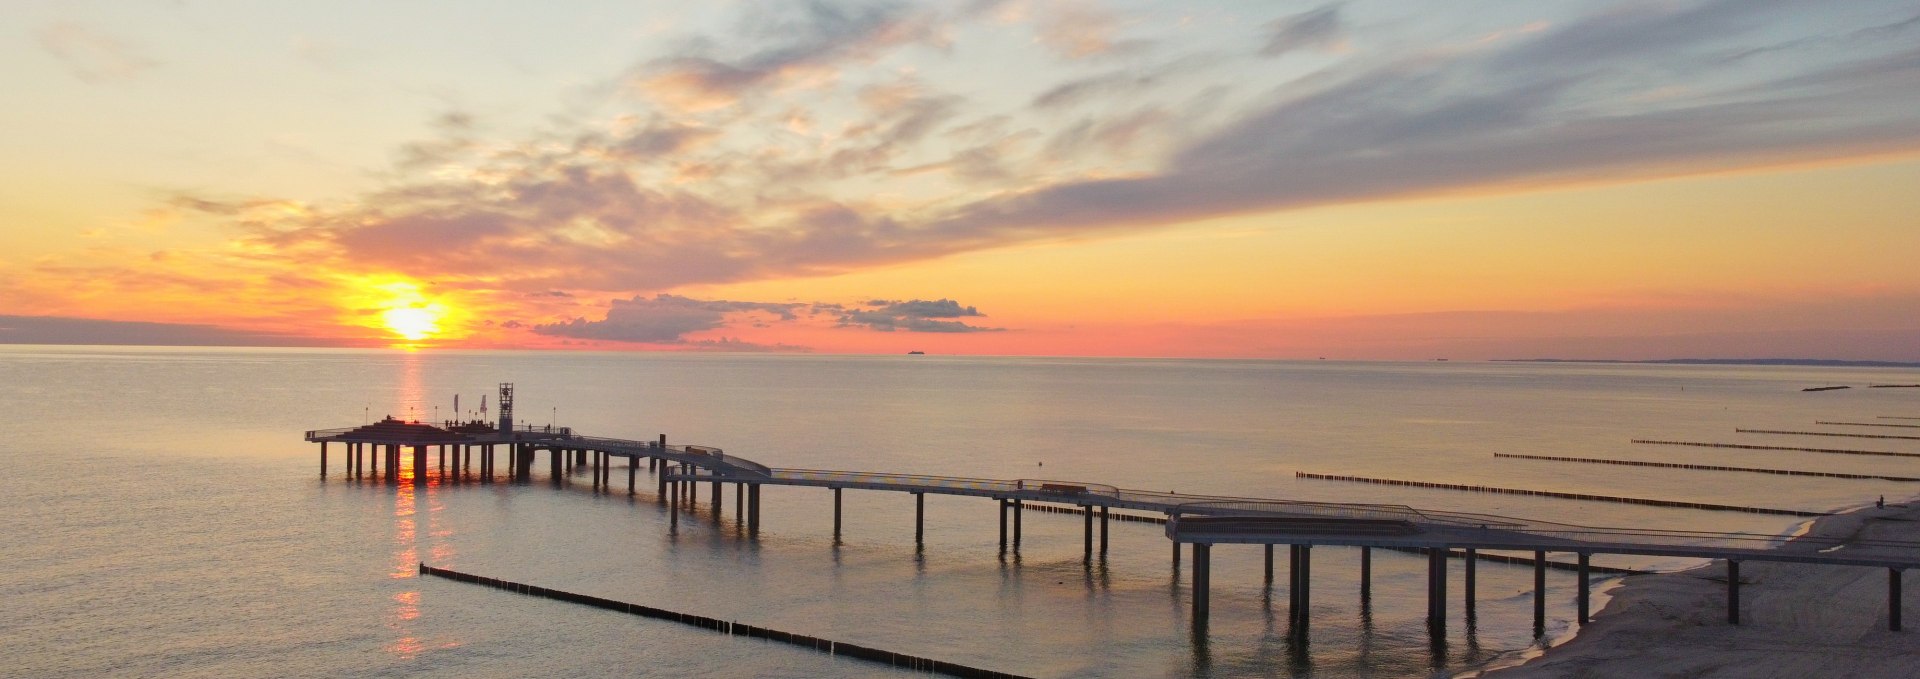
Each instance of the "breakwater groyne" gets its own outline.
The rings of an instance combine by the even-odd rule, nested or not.
[[[1643,439],[1631,439],[1630,443],[1637,444],[1681,446],[1772,451],[1805,452],[1828,454],[1896,457],[1920,457],[1920,453],[1819,448],[1725,443]]]
[[[767,640],[837,656],[844,656],[904,669],[970,679],[1026,679],[1023,675],[978,668],[945,661],[715,618],[543,587],[434,567],[419,563],[419,574],[453,580],[527,595],[677,623],[733,636]]]
[[[1545,497],[1565,499],[1719,511],[1726,511],[1806,517],[1827,516],[1827,512],[1754,507],[1708,503],[1624,497],[1618,496],[1509,488],[1479,485],[1442,483],[1296,472],[1297,478],[1464,491]]]
[[[1797,470],[1709,465],[1628,460],[1493,453],[1494,458],[1503,458],[1578,463],[1684,469],[1710,471],[1743,472],[1782,475],[1826,477],[1832,478],[1913,482],[1920,482],[1920,477],[1914,477]]]

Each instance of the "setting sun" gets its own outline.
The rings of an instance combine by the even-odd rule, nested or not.
[[[426,307],[406,307],[389,309],[382,314],[383,320],[388,328],[403,338],[412,341],[424,340],[440,331],[438,320],[443,313],[439,309],[437,304]]]

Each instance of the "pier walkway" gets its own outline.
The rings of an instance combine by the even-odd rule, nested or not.
[[[1267,582],[1273,582],[1275,545],[1289,545],[1289,610],[1293,634],[1306,635],[1313,546],[1359,547],[1361,596],[1370,597],[1372,548],[1418,550],[1428,555],[1428,625],[1437,638],[1445,636],[1448,556],[1464,549],[1464,606],[1474,609],[1477,551],[1533,552],[1535,633],[1544,633],[1547,553],[1569,553],[1577,556],[1577,618],[1583,624],[1589,620],[1589,559],[1597,553],[1725,560],[1727,566],[1728,622],[1740,624],[1741,561],[1778,561],[1888,570],[1888,628],[1901,630],[1901,580],[1904,569],[1920,567],[1920,542],[1853,541],[1805,536],[1784,544],[1777,538],[1744,534],[1580,526],[1489,515],[1416,509],[1402,505],[1311,502],[1132,490],[1088,482],[1032,479],[996,479],[770,467],[710,446],[667,444],[665,436],[649,441],[587,436],[565,428],[496,429],[475,425],[438,427],[389,419],[363,427],[306,431],[305,440],[321,444],[321,476],[327,475],[328,444],[346,445],[348,474],[400,482],[401,449],[412,448],[413,482],[424,484],[430,472],[428,450],[439,451],[439,473],[454,481],[466,480],[479,454],[479,483],[494,483],[496,449],[505,448],[508,481],[529,482],[536,453],[545,452],[556,484],[573,468],[590,465],[595,489],[612,489],[612,458],[627,458],[627,492],[635,493],[641,458],[655,477],[661,503],[690,504],[702,483],[711,485],[711,513],[720,519],[724,485],[735,486],[735,514],[750,536],[759,534],[761,485],[820,487],[833,491],[834,536],[841,534],[841,493],[847,489],[904,492],[914,496],[916,547],[924,542],[924,495],[929,494],[986,498],[999,502],[1000,549],[1019,551],[1024,510],[1044,509],[1082,514],[1086,563],[1107,553],[1111,510],[1122,509],[1162,514],[1175,568],[1180,566],[1182,544],[1192,551],[1193,624],[1204,632],[1209,606],[1211,546],[1218,544],[1263,544]],[[681,511],[669,512],[676,528]]]

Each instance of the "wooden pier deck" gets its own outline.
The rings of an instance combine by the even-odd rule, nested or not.
[[[544,452],[556,483],[573,467],[591,465],[594,488],[612,490],[612,458],[626,458],[627,493],[636,493],[641,459],[645,459],[661,503],[690,504],[700,484],[710,484],[712,516],[721,518],[724,485],[734,485],[736,519],[752,537],[760,533],[760,487],[771,485],[827,488],[833,492],[834,536],[840,536],[842,492],[849,489],[908,493],[915,496],[915,546],[923,544],[925,494],[978,497],[999,503],[1000,552],[1020,550],[1024,509],[1035,506],[1067,506],[1083,516],[1085,563],[1106,556],[1112,508],[1163,514],[1174,567],[1179,568],[1183,544],[1192,551],[1192,623],[1203,634],[1209,609],[1211,546],[1218,544],[1264,544],[1267,582],[1273,582],[1274,545],[1289,545],[1290,634],[1306,635],[1313,546],[1350,546],[1360,549],[1361,597],[1370,597],[1372,548],[1419,550],[1428,554],[1428,625],[1437,638],[1445,637],[1448,555],[1464,549],[1464,606],[1474,608],[1477,551],[1533,552],[1535,633],[1544,633],[1547,554],[1573,554],[1577,559],[1577,620],[1584,625],[1589,619],[1589,559],[1594,555],[1638,555],[1723,560],[1728,566],[1728,623],[1739,624],[1741,561],[1773,561],[1887,569],[1889,580],[1887,627],[1901,630],[1901,582],[1904,569],[1920,567],[1920,542],[1857,542],[1844,551],[1839,540],[1805,537],[1782,545],[1779,539],[1743,534],[1569,525],[1498,516],[1416,509],[1402,505],[1313,502],[1131,490],[1098,483],[1033,479],[997,479],[833,470],[775,468],[708,446],[667,444],[665,436],[649,441],[588,436],[560,427],[469,431],[388,420],[364,427],[307,431],[304,439],[321,445],[321,476],[327,475],[329,443],[346,445],[348,474],[399,482],[402,448],[412,449],[413,483],[424,483],[431,473],[428,450],[438,449],[440,475],[454,481],[496,482],[496,456],[504,449],[507,481],[528,482],[536,455]],[[681,511],[669,512],[676,529]],[[477,453],[480,473],[471,475]]]

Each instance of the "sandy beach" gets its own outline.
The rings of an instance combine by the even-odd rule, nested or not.
[[[1605,608],[1571,640],[1523,664],[1482,675],[1498,679],[1546,677],[1920,677],[1920,583],[1909,576],[1903,589],[1905,631],[1887,630],[1887,574],[1884,569],[1743,561],[1742,624],[1734,627],[1726,623],[1726,563],[1717,561],[1689,571],[1628,577]],[[1863,555],[1894,555],[1890,548],[1855,545],[1856,540],[1920,540],[1920,501],[1868,508],[1818,519],[1807,534],[1848,538],[1842,551]],[[1789,542],[1782,550],[1813,550],[1814,546]]]

